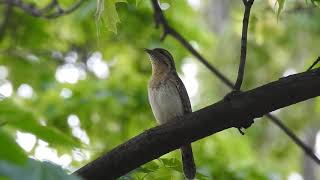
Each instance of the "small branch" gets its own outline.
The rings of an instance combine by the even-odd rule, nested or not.
[[[320,59],[320,55],[316,60],[307,70],[308,71],[310,71],[318,62],[319,64]]]
[[[302,148],[305,153],[313,160],[319,165],[320,165],[320,159],[316,156],[314,151],[302,142],[296,135],[292,133],[292,131],[285,126],[278,118],[270,114],[265,115],[274,123],[283,131],[292,139],[295,144]]]
[[[243,19],[242,33],[241,42],[241,49],[240,62],[239,66],[237,79],[235,84],[234,89],[236,91],[240,91],[243,80],[244,74],[245,65],[246,61],[247,47],[247,35],[249,22],[250,16],[251,8],[253,4],[254,0],[248,0],[250,1],[244,0],[243,0],[244,6],[245,4],[245,9]]]
[[[58,5],[58,1],[56,0],[52,0],[51,3],[50,3],[44,8],[40,10],[39,11],[43,13],[45,13],[50,11]]]
[[[234,86],[232,82],[217,69],[213,66],[202,56],[198,53],[184,37],[173,28],[169,25],[157,1],[158,0],[151,0],[153,6],[154,12],[154,17],[156,25],[156,28],[159,28],[161,26],[163,27],[164,35],[161,37],[165,37],[163,39],[167,36],[165,35],[170,35],[174,38],[183,46],[202,63],[206,67],[220,80],[232,90]],[[273,119],[271,122],[272,122],[280,128],[279,124],[280,122],[281,123],[279,119]],[[295,141],[294,139],[299,139],[295,134],[291,132],[291,136],[289,136],[290,138],[294,137],[295,138],[291,140]],[[279,123],[274,122],[278,120],[279,120]],[[269,118],[270,120],[270,116],[266,116]],[[299,140],[302,144],[303,144],[301,140]],[[251,0],[250,3],[254,2]],[[303,149],[303,147],[299,146],[300,147]],[[305,144],[303,145],[307,147]],[[314,153],[313,156],[315,156]]]
[[[150,129],[133,138],[122,144],[73,173],[85,179],[115,179],[129,172],[146,163],[182,146],[184,144],[193,142],[213,134],[227,129],[233,127],[248,127],[253,123],[250,119],[260,117],[267,113],[320,95],[320,67],[311,71],[289,76],[246,92],[240,93],[231,101],[227,101],[223,100],[197,111],[175,119],[164,124]]]
[[[78,2],[74,4],[70,7],[68,9],[64,10],[59,6],[57,7],[59,7],[57,12],[47,15],[46,18],[53,19],[51,18],[56,18],[60,16],[66,15],[71,13],[80,7],[81,5],[84,1],[85,0],[79,0]]]
[[[30,3],[23,2],[22,0],[2,0],[0,3],[9,4],[16,7],[21,9],[30,15],[35,17],[39,17],[49,19],[55,18],[69,14],[79,8],[80,6],[84,1],[85,0],[80,0],[67,9],[62,9],[58,1],[56,0],[52,0],[45,8],[41,9],[37,8],[34,4]],[[54,12],[50,12],[53,10],[54,10]]]
[[[233,88],[233,83],[228,79],[217,69],[210,64],[204,57],[200,55],[184,37],[169,25],[159,5],[157,0],[151,0],[154,10],[154,16],[156,25],[156,29],[162,26],[164,34],[161,36],[161,40],[164,40],[167,35],[171,35],[173,37],[178,41],[193,55],[206,67],[224,83],[229,87]]]
[[[247,6],[248,3],[247,0],[242,0],[244,5]]]

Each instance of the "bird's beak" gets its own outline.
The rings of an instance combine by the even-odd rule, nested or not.
[[[149,49],[145,48],[144,47],[144,51],[150,55],[151,55],[153,51]]]

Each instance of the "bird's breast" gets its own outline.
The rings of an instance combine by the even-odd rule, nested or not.
[[[165,83],[163,83],[156,87],[150,87],[149,85],[148,91],[149,101],[154,115],[158,122],[158,123],[162,124],[178,116],[184,115],[183,114],[183,105],[180,96],[176,87],[172,82],[168,81]]]

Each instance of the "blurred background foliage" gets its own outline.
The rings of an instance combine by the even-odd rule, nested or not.
[[[121,0],[91,1],[85,0],[77,10],[67,15],[52,19],[46,19],[32,16],[17,7],[13,7],[12,11],[0,34],[0,145],[0,179],[78,179],[65,175],[61,168],[66,172],[71,172],[132,137],[156,125],[147,98],[147,83],[152,71],[143,48],[164,47],[174,55],[179,73],[186,85],[194,111],[222,99],[229,89],[214,76],[170,36],[162,43],[159,38],[162,31],[155,28],[151,3],[146,0]],[[251,89],[282,77],[305,70],[319,54],[320,40],[320,10],[316,7],[320,1],[290,0],[256,0],[252,10],[248,41],[248,59],[243,90]],[[194,153],[198,170],[197,179],[229,179],[314,180],[320,178],[319,169],[287,136],[266,119],[262,118],[246,131],[245,136],[241,136],[236,129],[227,130],[193,143]],[[238,66],[243,7],[241,0],[161,0],[161,6],[171,24],[189,40],[193,46],[230,79],[235,80]],[[320,111],[320,100],[315,99],[273,112],[279,117],[320,155],[320,142],[319,125],[316,113]],[[120,179],[182,179],[180,153],[176,150],[125,175]],[[23,0],[40,8],[46,6],[51,0]],[[0,22],[4,20],[7,7],[3,1],[0,5]],[[67,8],[77,1],[71,0],[58,0],[62,8]]]

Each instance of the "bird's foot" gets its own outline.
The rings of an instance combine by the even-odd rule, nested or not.
[[[232,90],[231,92],[226,95],[225,94],[224,100],[229,101],[231,101],[233,98],[241,93],[241,91],[237,90]]]
[[[249,119],[240,124],[240,122],[236,127],[240,133],[241,135],[245,135],[244,130],[252,125],[254,121],[252,120],[255,118],[249,118]],[[239,90],[232,90],[231,92],[227,94],[224,98],[225,101],[231,102],[233,99],[241,94],[241,91]]]

